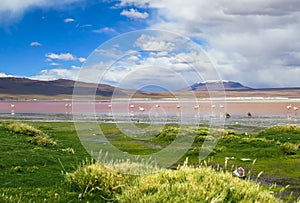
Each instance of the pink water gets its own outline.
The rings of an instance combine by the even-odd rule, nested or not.
[[[90,114],[94,109],[97,114],[119,113],[121,115],[129,112],[135,115],[140,115],[156,112],[163,115],[175,115],[181,112],[184,112],[192,115],[197,113],[204,114],[208,114],[222,112],[227,112],[232,115],[244,115],[246,116],[249,111],[254,116],[285,116],[289,115],[298,116],[298,111],[294,111],[294,109],[288,110],[286,107],[290,105],[300,108],[300,101],[293,101],[285,100],[281,101],[257,101],[253,102],[249,101],[228,101],[223,108],[224,104],[212,103],[208,101],[202,101],[197,103],[185,101],[186,102],[168,101],[143,101],[121,102],[113,102],[105,101],[93,103],[87,102],[79,102],[72,104],[72,102],[40,101],[16,102],[0,102],[0,114],[8,114],[12,113],[19,114],[27,113],[32,114],[60,114],[71,113],[75,105],[75,111],[85,114],[85,113]],[[195,107],[195,105],[199,105],[199,108]]]

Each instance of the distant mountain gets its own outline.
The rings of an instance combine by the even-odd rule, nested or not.
[[[95,98],[100,99],[110,99],[113,94],[118,97],[145,98],[161,99],[162,98],[174,98],[174,94],[162,88],[159,88],[155,86],[148,86],[140,90],[124,89],[103,84],[95,84],[62,79],[50,81],[45,81],[33,80],[26,78],[19,78],[9,77],[7,78],[0,78],[0,100],[4,101],[13,100],[13,101],[20,100],[20,101],[36,99],[41,100],[71,100],[75,83],[78,96],[79,95],[95,95]],[[253,89],[245,86],[237,82],[227,81],[207,81],[205,82],[196,83],[190,86],[177,91],[176,90],[176,95],[183,98],[190,96],[189,91],[195,91],[195,96],[202,98],[207,98],[211,96],[207,90],[211,91],[214,90],[226,90],[226,97],[272,97],[295,98],[300,98],[300,88],[295,87],[293,88],[275,88]]]
[[[196,83],[188,87],[182,89],[179,91],[195,91],[220,90],[232,91],[239,90],[239,91],[244,90],[250,90],[253,88],[247,87],[238,82],[226,81],[222,80],[224,81],[208,81]]]
[[[45,81],[33,80],[26,78],[19,78],[9,77],[7,78],[0,78],[0,94],[9,95],[41,95],[45,96],[72,95],[75,83],[75,81],[62,79],[51,81]],[[76,86],[81,94],[95,94],[95,89],[97,95],[105,97],[110,97],[113,93],[116,88],[108,85],[100,84],[99,85],[90,83],[78,82],[77,81]],[[117,89],[119,95],[126,94],[122,89]]]

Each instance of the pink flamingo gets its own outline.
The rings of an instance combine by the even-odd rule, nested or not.
[[[145,110],[145,108],[140,106],[139,107],[140,115],[142,115],[142,114]]]
[[[196,110],[197,110],[195,114],[195,117],[198,117],[199,115],[199,110],[200,106],[199,105],[195,105],[194,108]]]
[[[295,118],[297,115],[298,108],[295,106],[293,108],[293,109],[295,113]]]
[[[177,110],[176,116],[178,116],[179,118],[180,114],[181,105],[177,104],[179,105],[176,106]]]
[[[11,110],[11,115],[15,115],[15,109],[14,111],[15,105],[14,104],[10,104]]]
[[[134,114],[133,110],[130,111],[130,116],[133,117],[134,115]],[[129,107],[132,109],[134,108],[135,107],[132,103]]]
[[[290,112],[292,108],[292,107],[291,103],[290,105],[286,106],[287,110],[287,118],[290,119],[291,119],[291,112]]]

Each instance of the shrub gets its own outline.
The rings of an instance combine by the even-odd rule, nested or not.
[[[194,202],[268,202],[272,203],[281,202],[273,196],[259,185],[255,183],[243,180],[233,177],[231,173],[223,172],[217,172],[210,168],[199,167],[201,168],[182,167],[178,170],[167,170],[154,174],[138,177],[127,185],[126,185],[121,194],[117,194],[117,200],[120,202]]]
[[[81,166],[74,172],[66,174],[66,180],[72,189],[72,190],[82,192],[83,194],[92,192],[96,193],[100,195],[104,198],[113,198],[116,194],[121,192],[121,187],[124,183],[125,177],[115,171],[105,167],[97,163],[91,164],[85,164]]]
[[[69,148],[62,149],[62,151],[70,154],[75,154],[75,150],[73,148],[67,147]]]
[[[23,170],[21,166],[13,166],[15,167],[11,167],[10,170],[11,173],[19,173],[23,172]]]
[[[296,144],[287,142],[283,144],[282,143],[282,147],[285,153],[289,155],[296,154],[298,150],[299,146],[300,145]]]
[[[57,143],[47,136],[34,136],[36,137],[31,137],[27,139],[29,143],[34,144],[40,146],[56,146],[57,144]]]
[[[57,144],[56,142],[52,140],[49,136],[40,130],[34,127],[24,123],[21,123],[12,121],[10,122],[5,124],[5,127],[15,133],[21,134],[29,136],[29,138],[27,139],[29,143],[34,144],[40,146],[56,146]]]
[[[156,137],[159,139],[163,141],[170,142],[172,141],[178,136],[179,132],[179,128],[177,127],[167,127],[165,128],[159,132],[158,136]]]
[[[44,135],[44,133],[38,129],[34,128],[34,127],[24,123],[14,122],[10,122],[6,127],[15,133],[22,134],[30,136],[40,136]]]
[[[300,133],[300,126],[289,124],[282,126],[276,125],[278,126],[272,126],[265,129],[265,132],[277,133],[288,132],[296,132]]]

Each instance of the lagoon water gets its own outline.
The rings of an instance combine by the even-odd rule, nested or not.
[[[289,105],[296,107],[300,107],[300,100],[238,100],[224,102],[220,101],[208,101],[204,100],[196,101],[176,101],[158,100],[154,101],[150,100],[135,100],[133,101],[108,101],[86,102],[56,101],[28,101],[0,102],[0,119],[4,120],[11,119],[27,120],[48,121],[72,121],[75,117],[75,120],[87,121],[110,122],[142,122],[149,123],[153,122],[160,123],[182,123],[193,124],[197,123],[204,124],[208,124],[216,120],[220,121],[224,120],[226,125],[233,125],[237,124],[251,126],[259,126],[263,127],[273,125],[291,123],[296,124],[300,124],[300,112],[285,108]],[[227,111],[231,116],[228,120],[224,118]],[[252,116],[247,116],[249,111]]]

